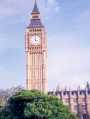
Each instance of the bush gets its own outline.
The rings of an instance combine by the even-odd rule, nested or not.
[[[5,115],[5,119],[76,119],[76,118],[69,110],[66,106],[64,106],[62,102],[57,98],[53,96],[49,96],[44,94],[37,91],[30,91],[24,90],[20,92],[10,98],[8,102],[7,107],[4,108],[3,111],[2,110],[4,117]],[[4,119],[4,118],[0,118],[3,119]]]

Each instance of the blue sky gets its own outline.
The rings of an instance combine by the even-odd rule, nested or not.
[[[83,86],[88,80],[90,83],[90,0],[37,0],[39,8],[41,12],[41,18],[46,28],[48,41],[48,77],[49,89],[54,89],[58,83],[61,87],[62,88],[66,86],[66,87],[75,88],[79,85]],[[25,59],[24,40],[24,36],[26,27],[30,21],[31,16],[30,15],[31,12],[33,8],[34,0],[0,0],[0,88],[11,88],[9,87],[20,85],[25,86]]]

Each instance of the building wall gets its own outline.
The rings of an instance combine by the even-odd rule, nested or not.
[[[81,119],[81,118],[84,119],[90,119],[90,90],[85,90],[87,89],[83,90],[79,90],[67,91],[63,91],[49,92],[49,95],[53,95],[57,96],[60,100],[62,100],[63,103],[67,106],[68,106],[71,111]]]

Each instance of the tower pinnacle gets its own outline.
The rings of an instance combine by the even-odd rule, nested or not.
[[[34,13],[40,13],[38,8],[37,5],[37,1],[35,0],[34,7],[32,11],[32,15]]]
[[[34,0],[34,6],[32,11],[31,14],[32,17],[31,18],[30,23],[28,27],[31,28],[29,27],[33,28],[44,27],[41,21],[40,14],[37,4],[37,0]]]

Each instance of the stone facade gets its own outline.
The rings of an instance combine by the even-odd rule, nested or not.
[[[47,92],[47,42],[45,28],[41,21],[40,17],[40,13],[38,9],[36,1],[35,2],[34,7],[32,12],[31,15],[32,17],[30,23],[26,29],[25,38],[25,43],[26,59],[26,77],[27,83],[26,81],[27,89],[31,90],[35,89],[40,91]]]
[[[71,111],[81,119],[90,119],[90,88],[84,88],[86,89],[81,90],[83,89],[73,90],[67,90],[59,91],[61,90],[56,91],[52,91],[47,94],[51,95],[54,95],[58,97],[66,106],[68,106]]]

